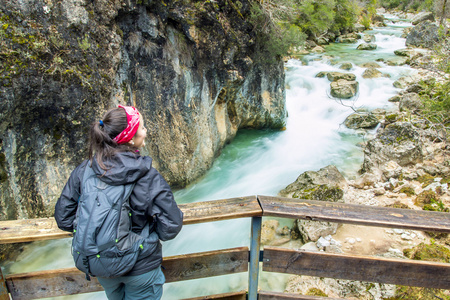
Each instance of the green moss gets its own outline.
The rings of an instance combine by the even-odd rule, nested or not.
[[[397,208],[406,209],[410,209],[410,207],[409,206],[405,204],[400,202],[401,201],[396,201],[395,203],[388,205],[385,207]]]
[[[306,293],[306,295],[314,296],[327,297],[329,296],[321,290],[317,288],[310,288]]]
[[[422,182],[422,187],[425,187],[434,182],[434,177],[428,174],[426,174],[417,178],[417,179],[421,184]]]
[[[428,244],[422,243],[417,246],[413,248],[404,250],[404,255],[409,258],[415,260],[421,260],[438,262],[449,263],[450,261],[450,249],[444,246],[438,244],[432,243],[434,244]]]
[[[433,200],[434,201],[437,201],[438,197],[435,192],[434,192],[431,190],[427,190],[425,191],[424,191],[417,196],[415,201],[415,205],[422,207],[427,204],[431,204]]]
[[[450,296],[446,295],[443,290],[427,288],[414,287],[406,286],[398,286],[394,297],[384,298],[382,299],[387,300],[428,300],[435,299],[450,300]]]
[[[413,188],[408,186],[406,187],[402,187],[399,191],[400,193],[404,193],[409,196],[415,195],[415,192]]]
[[[308,188],[295,192],[292,197],[295,198],[299,198],[313,200],[330,201],[335,202],[341,199],[344,194],[343,190],[338,187],[334,186],[323,185],[319,185],[311,188]]]

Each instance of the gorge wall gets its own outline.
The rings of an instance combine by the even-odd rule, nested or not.
[[[285,119],[284,67],[281,59],[268,59],[263,46],[258,45],[254,28],[249,21],[251,2],[222,0],[213,1],[91,0],[3,0],[0,6],[0,220],[51,216],[57,199],[72,169],[86,157],[87,133],[90,123],[97,121],[106,110],[120,104],[136,105],[143,115],[148,129],[147,145],[143,152],[153,157],[155,166],[173,187],[183,186],[202,175],[211,165],[226,143],[232,140],[239,128],[282,128]]]

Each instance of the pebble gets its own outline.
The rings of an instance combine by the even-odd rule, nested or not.
[[[403,234],[404,232],[404,230],[402,229],[393,229],[393,232],[397,234]]]
[[[412,236],[406,233],[403,233],[401,236],[402,239],[407,240],[411,240],[414,238],[410,237]]]
[[[351,244],[355,244],[356,240],[353,238],[347,238],[346,241]]]

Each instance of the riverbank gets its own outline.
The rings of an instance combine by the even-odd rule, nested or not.
[[[441,73],[419,67],[424,64],[414,62],[418,60],[426,61],[426,50],[415,51],[411,48],[407,60],[411,67],[415,67],[417,71],[415,76],[401,78],[394,83],[402,90],[389,100],[394,104],[389,111],[379,109],[376,114],[380,121],[376,131],[366,135],[374,134],[371,138],[360,145],[364,155],[364,161],[358,173],[346,174],[346,184],[340,186],[344,193],[339,201],[353,204],[421,210],[421,209],[448,212],[450,205],[450,193],[448,187],[450,179],[450,165],[448,161],[450,153],[450,146],[444,134],[435,128],[422,115],[419,95],[420,89],[419,81],[432,79],[447,80]],[[293,233],[301,226],[307,226],[298,222],[288,231],[286,227],[277,229],[277,221],[270,220],[266,224],[262,240],[268,245],[277,245],[304,249],[308,251],[321,251],[408,259],[411,249],[417,249],[419,245],[436,245],[448,248],[450,240],[447,234],[439,234],[408,230],[378,228],[344,225],[319,224],[313,229],[301,228],[303,241],[299,245],[293,237],[299,237]],[[395,285],[388,285],[302,276],[290,276],[285,288],[285,292],[353,299],[396,299],[400,290]],[[420,299],[431,299],[435,296],[446,297],[450,295],[449,291],[432,291],[430,298],[421,295]],[[314,238],[305,241],[306,230],[316,231]],[[413,297],[419,298],[416,290],[411,289]],[[264,233],[272,238],[266,240]],[[290,189],[290,197],[295,192]]]

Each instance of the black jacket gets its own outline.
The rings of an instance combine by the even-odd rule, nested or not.
[[[112,159],[105,162],[108,172],[101,169],[94,158],[92,162],[92,168],[101,180],[111,185],[120,185],[128,183],[136,183],[130,198],[130,204],[133,211],[132,216],[133,231],[140,232],[149,221],[151,225],[151,232],[155,231],[158,235],[160,240],[164,241],[172,239],[178,234],[182,226],[183,214],[176,204],[171,190],[168,184],[156,169],[152,168],[152,158],[129,152],[123,152],[115,155]],[[86,160],[75,169],[68,180],[55,207],[55,218],[59,228],[66,231],[73,232],[73,224],[81,191],[81,185],[85,168],[90,161]],[[148,257],[139,257],[135,266],[127,275],[138,275],[143,274],[159,266],[162,260],[162,254],[161,247]]]

